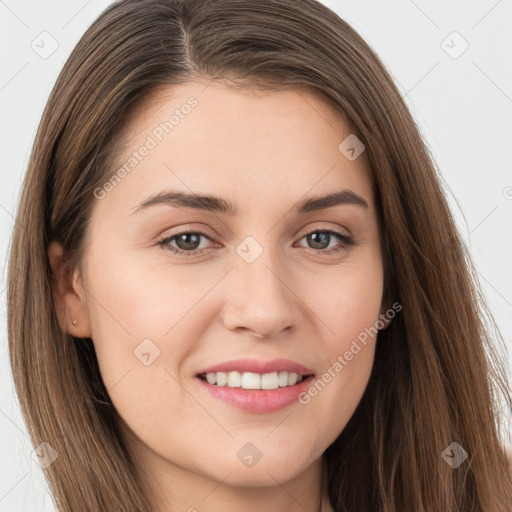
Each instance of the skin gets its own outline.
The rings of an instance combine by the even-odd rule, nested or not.
[[[374,360],[375,337],[306,405],[295,403],[267,415],[245,412],[210,396],[201,387],[195,375],[207,366],[244,356],[261,359],[289,358],[312,369],[319,378],[366,328],[373,326],[389,306],[383,303],[383,268],[378,221],[364,153],[351,162],[337,148],[350,131],[339,114],[316,94],[283,89],[277,92],[233,89],[221,83],[195,82],[164,88],[138,109],[123,137],[126,149],[117,161],[122,165],[156,127],[193,95],[199,103],[154,149],[101,200],[94,199],[88,243],[79,268],[64,271],[61,246],[53,241],[48,252],[56,281],[54,295],[63,328],[77,337],[93,338],[103,381],[121,418],[123,434],[161,505],[159,510],[258,511],[319,511],[322,453],[338,437],[353,414],[367,385]],[[154,194],[168,189],[219,196],[238,204],[238,216],[159,204],[133,213],[139,203]],[[306,198],[340,190],[349,189],[366,199],[370,209],[345,204],[297,216],[291,206]],[[206,230],[216,237],[195,239],[200,254],[189,257],[173,254],[157,241],[180,231]],[[334,235],[316,246],[305,234],[307,228],[334,229],[352,237],[358,244],[329,255],[330,248],[344,246]],[[250,265],[235,250],[248,235],[256,239],[264,252]],[[149,366],[143,365],[133,352],[148,337],[161,353]],[[263,455],[253,467],[245,467],[236,454],[247,442],[253,443]],[[188,246],[175,240],[169,244],[186,251]]]

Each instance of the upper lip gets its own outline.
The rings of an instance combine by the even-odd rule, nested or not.
[[[315,374],[312,370],[294,361],[287,359],[278,359],[268,360],[248,359],[246,358],[227,361],[203,369],[199,374],[203,373],[226,372],[233,371],[258,373],[263,374],[282,371],[294,372],[301,375],[311,375]]]

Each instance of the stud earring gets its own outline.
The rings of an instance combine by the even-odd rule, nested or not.
[[[69,319],[70,319],[73,326],[76,326],[77,324],[77,320],[73,320],[71,316],[71,314],[69,314]]]

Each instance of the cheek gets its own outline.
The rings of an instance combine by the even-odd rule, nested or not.
[[[203,304],[198,303],[219,278],[213,275],[210,279],[185,279],[182,266],[171,270],[164,262],[156,263],[126,258],[111,248],[105,257],[90,258],[87,269],[89,298],[89,307],[92,335],[102,378],[116,408],[129,425],[135,425],[143,431],[154,429],[154,414],[157,410],[161,425],[171,425],[174,421],[172,410],[180,410],[180,417],[184,421],[198,412],[190,410],[186,393],[176,381],[181,381],[185,370],[181,364],[197,348],[197,342],[210,322],[203,314],[198,314]]]
[[[182,272],[179,267],[172,271],[161,262],[156,263],[135,258],[122,258],[111,252],[108,258],[92,260],[87,274],[94,277],[90,282],[90,286],[92,298],[90,308],[93,327],[93,337],[101,342],[106,341],[110,345],[120,345],[125,349],[146,338],[157,339],[174,337],[174,333],[180,331],[180,322],[191,308],[208,290],[213,283],[203,281],[188,282],[179,277]]]
[[[331,275],[329,279],[325,279],[321,288],[312,289],[308,294],[309,299],[313,305],[312,309],[316,312],[326,328],[324,337],[327,351],[331,357],[347,350],[350,343],[360,335],[375,325],[378,320],[382,301],[383,287],[383,274],[379,259],[372,260],[368,262],[361,261],[336,270]]]
[[[323,357],[323,371],[301,399],[301,403],[309,410],[311,417],[324,417],[328,415],[331,421],[322,424],[323,435],[333,442],[349,421],[361,399],[367,386],[373,364],[377,331],[376,323],[379,318],[383,287],[383,275],[379,261],[375,260],[371,265],[352,266],[337,270],[327,286],[323,286],[323,294],[318,288],[316,293],[310,292],[308,296],[311,309],[318,313],[319,320],[318,324],[324,334],[322,339]]]
[[[184,314],[183,305],[188,300],[179,293],[174,293],[161,280],[155,279],[155,274],[150,267],[124,257],[110,248],[102,257],[94,256],[89,259],[87,270],[88,282],[87,288],[89,316],[91,324],[91,333],[101,371],[107,390],[117,387],[114,392],[126,385],[126,381],[132,381],[136,378],[138,383],[135,391],[142,393],[144,401],[148,399],[149,389],[154,383],[156,368],[163,372],[163,363],[167,352],[161,341],[166,333],[170,331],[166,339],[172,338],[173,328]],[[179,343],[174,349],[174,354],[180,351]]]

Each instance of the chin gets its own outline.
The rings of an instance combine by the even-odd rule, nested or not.
[[[273,487],[277,485],[291,480],[299,474],[302,468],[297,468],[291,461],[289,467],[277,467],[273,464],[263,465],[259,466],[261,462],[251,468],[239,467],[241,465],[233,464],[227,473],[216,475],[218,481],[222,481],[231,470],[231,473],[227,479],[227,481],[231,486],[251,488],[264,487]]]
[[[290,453],[281,450],[272,452],[262,449],[260,456],[255,452],[252,459],[244,453],[250,453],[250,448],[240,452],[240,456],[226,458],[225,453],[220,456],[219,464],[215,467],[204,468],[208,474],[216,480],[221,481],[229,474],[228,480],[230,485],[242,487],[256,487],[275,486],[277,482],[281,483],[291,480],[307,468],[314,460],[306,460],[302,457],[297,456],[300,452],[304,453],[304,448],[297,447]],[[210,461],[216,458],[209,458]]]

